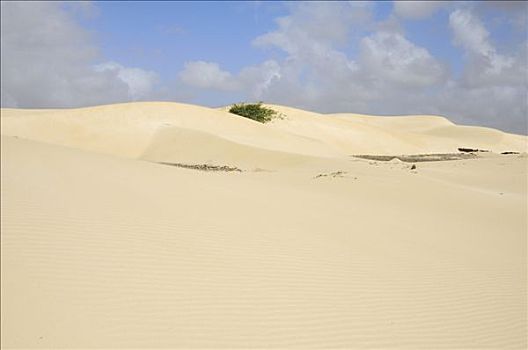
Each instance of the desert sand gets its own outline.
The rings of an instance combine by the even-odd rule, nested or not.
[[[271,104],[283,117],[264,125],[217,109],[174,103],[143,102],[63,110],[33,110],[1,109],[1,130],[1,342],[2,348],[269,348],[526,349],[527,334],[528,137],[480,127],[459,126],[440,116],[377,117],[353,114],[326,115]],[[457,154],[459,146],[487,150],[463,159],[406,163],[398,159],[381,161],[359,158],[353,155]]]

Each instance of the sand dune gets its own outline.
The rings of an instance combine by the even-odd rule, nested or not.
[[[5,348],[401,348],[411,349],[466,348],[522,349],[527,347],[527,304],[528,158],[526,154],[499,155],[500,151],[525,151],[527,138],[484,128],[457,126],[442,117],[385,118],[355,115],[323,115],[275,105],[286,117],[264,125],[216,109],[173,103],[134,103],[70,110],[2,110],[1,345]],[[353,158],[351,154],[415,154],[456,151],[457,147],[474,147],[492,150],[473,159],[418,163],[415,171],[410,164],[398,161],[384,162]],[[208,172],[163,165],[157,162],[238,166],[243,172]]]
[[[464,147],[486,149],[496,152],[501,152],[509,150],[524,152],[528,150],[528,140],[526,136],[515,135],[488,128],[465,126],[457,126],[444,117],[430,116],[380,117],[345,113],[324,115],[314,113],[276,105],[267,105],[283,113],[287,117],[272,124],[293,133],[317,138],[338,146],[344,153],[395,154],[434,153],[443,153],[456,152],[459,147]]]
[[[349,114],[327,115],[276,105],[267,105],[281,113],[284,118],[265,125],[228,113],[225,108],[215,109],[178,103],[145,102],[121,104],[68,110],[24,110],[2,109],[2,134],[92,151],[134,158],[142,157],[152,144],[159,144],[158,135],[168,135],[163,130],[169,128],[175,132],[178,128],[184,133],[191,131],[210,134],[235,143],[261,149],[321,157],[346,157],[352,154],[403,154],[456,152],[458,147],[482,148],[496,152],[511,151],[528,152],[528,137],[509,134],[493,129],[476,127],[456,126],[445,118],[432,116],[378,117]]]

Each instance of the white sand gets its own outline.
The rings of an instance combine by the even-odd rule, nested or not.
[[[386,118],[345,114],[328,116],[274,105],[286,118],[264,125],[214,109],[174,103],[133,103],[72,110],[2,110],[1,342],[3,348],[28,347],[51,348],[125,347],[204,348],[527,348],[527,303],[528,159],[526,154],[500,155],[499,151],[527,151],[528,138],[485,128],[456,126],[444,118],[423,116]],[[349,157],[353,154],[455,153],[458,147],[484,148],[496,153],[483,153],[476,159],[418,163],[414,172],[408,163],[371,161]],[[237,166],[244,172],[208,172],[163,165],[154,162]]]

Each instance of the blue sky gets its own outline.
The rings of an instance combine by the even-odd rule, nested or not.
[[[164,100],[215,106],[246,100],[260,100],[323,112],[351,112],[388,115],[415,114],[441,114],[458,123],[488,126],[527,134],[527,47],[528,4],[521,2],[244,2],[140,2],[2,2],[2,106],[29,107],[72,107],[139,100]]]
[[[266,58],[266,53],[251,46],[251,41],[259,35],[273,29],[274,25],[274,17],[288,14],[285,4],[273,4],[245,2],[154,2],[97,2],[98,15],[90,21],[84,21],[85,25],[98,34],[97,38],[103,56],[123,63],[128,66],[137,66],[149,69],[154,69],[166,78],[176,78],[178,71],[182,69],[185,62],[204,59],[221,63],[224,68],[231,71],[240,70],[245,66],[259,63]]]

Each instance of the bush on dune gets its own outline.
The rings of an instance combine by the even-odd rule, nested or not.
[[[277,112],[269,108],[262,106],[262,101],[254,104],[247,104],[243,103],[239,104],[234,104],[229,110],[230,113],[236,114],[259,122],[264,123],[268,122],[277,117]]]

